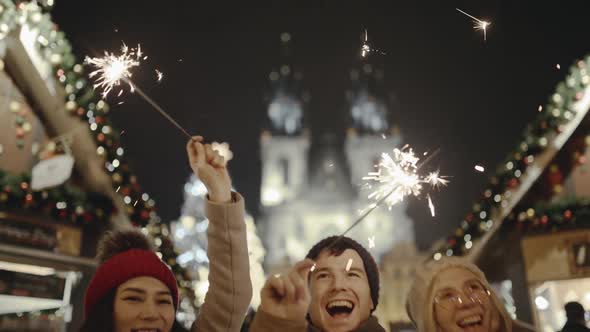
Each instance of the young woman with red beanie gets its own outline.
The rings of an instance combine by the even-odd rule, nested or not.
[[[177,282],[171,270],[160,260],[143,234],[133,230],[108,232],[99,244],[97,257],[100,264],[87,289],[85,299],[85,320],[80,332],[106,331],[121,332],[140,332],[144,331],[167,332],[185,330],[174,320],[179,301]],[[240,194],[231,191],[231,183],[224,159],[207,144],[203,144],[202,136],[195,136],[187,144],[187,152],[192,170],[208,189],[208,198],[206,209],[209,222],[208,232],[209,290],[191,331],[221,332],[239,331],[252,296],[252,289],[249,272],[249,261],[244,218],[244,201]]]

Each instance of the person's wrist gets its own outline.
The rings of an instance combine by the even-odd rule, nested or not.
[[[213,202],[220,203],[228,203],[232,201],[232,197],[231,192],[230,190],[225,190],[221,191],[209,191],[209,200]]]

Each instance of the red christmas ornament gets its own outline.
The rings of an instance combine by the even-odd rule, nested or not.
[[[571,219],[572,215],[572,212],[570,210],[566,210],[564,213],[564,216],[566,220],[567,220]]]
[[[540,124],[540,128],[543,129],[547,129],[548,126],[546,121],[542,121]]]
[[[519,184],[519,182],[517,178],[513,178],[509,180],[507,185],[509,186],[507,187],[514,189],[512,188],[516,188]]]
[[[563,175],[562,173],[556,165],[550,167],[550,171],[547,174],[547,180],[551,187],[553,187],[562,183],[563,183]]]

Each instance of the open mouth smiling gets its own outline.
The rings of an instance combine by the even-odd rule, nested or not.
[[[462,319],[457,322],[457,325],[462,328],[466,328],[480,326],[483,324],[483,316],[478,314],[466,317]]]
[[[333,300],[329,301],[325,308],[328,313],[331,317],[338,317],[342,316],[346,317],[353,311],[355,306],[353,302],[348,300]]]

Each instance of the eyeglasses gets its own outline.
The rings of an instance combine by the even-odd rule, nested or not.
[[[462,292],[454,288],[445,289],[435,296],[435,303],[446,309],[451,310],[465,303],[466,303],[462,294],[466,295],[466,299],[476,303],[482,304],[486,298],[489,298],[491,294],[489,290],[480,282],[476,280],[470,280],[464,284]]]

